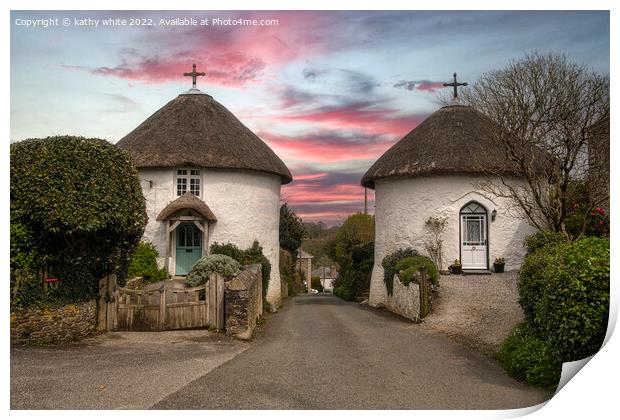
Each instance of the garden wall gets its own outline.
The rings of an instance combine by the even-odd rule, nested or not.
[[[257,320],[263,313],[262,284],[261,264],[254,264],[245,267],[243,271],[237,276],[231,280],[225,283],[225,290],[224,294],[225,306],[225,323],[226,333],[233,335],[241,339],[251,339]]]
[[[388,310],[415,321],[420,320],[420,286],[414,281],[410,282],[407,286],[403,285],[396,274],[393,281],[393,292],[392,296],[387,295],[385,306]]]
[[[64,343],[81,339],[95,333],[97,324],[97,308],[96,299],[83,303],[71,304],[56,308],[36,309],[24,309],[11,312],[10,319],[10,328],[11,344],[33,344],[37,345],[46,344]]]

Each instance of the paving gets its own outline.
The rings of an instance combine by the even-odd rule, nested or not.
[[[205,330],[189,330],[155,333],[127,332],[105,334],[73,345],[42,347],[12,347],[11,352],[11,409],[147,409],[160,400],[227,361],[248,348],[248,344]]]
[[[385,311],[372,309],[360,304],[343,301],[329,294],[301,295],[290,299],[287,306],[277,314],[268,317],[266,326],[249,349],[158,402],[153,408],[164,409],[503,409],[529,407],[551,398],[550,392],[524,385],[508,377],[495,361],[472,349],[447,338],[425,332],[408,321]]]

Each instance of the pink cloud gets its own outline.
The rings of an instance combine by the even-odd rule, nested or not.
[[[340,162],[358,159],[373,159],[379,156],[395,143],[395,139],[387,140],[378,136],[370,138],[368,136],[360,135],[343,136],[334,131],[320,131],[313,134],[311,133],[298,136],[290,136],[267,132],[259,132],[259,136],[275,149],[277,153],[286,158],[301,159],[307,162]]]
[[[402,115],[397,109],[376,107],[374,102],[357,102],[340,106],[326,106],[307,111],[301,111],[297,113],[279,116],[275,118],[284,121],[297,121],[324,124],[333,129],[356,129],[368,134],[387,134],[397,137],[401,137],[420,123],[424,117],[416,114]]]
[[[119,78],[144,83],[161,83],[180,80],[182,73],[190,71],[192,63],[196,63],[199,71],[205,71],[209,84],[218,84],[237,87],[261,80],[263,73],[268,66],[283,64],[301,57],[306,58],[330,49],[338,48],[337,44],[329,43],[331,33],[338,27],[323,23],[335,17],[321,12],[236,12],[228,13],[216,12],[204,16],[239,19],[276,19],[280,24],[272,26],[246,26],[172,27],[161,30],[145,30],[132,42],[133,48],[119,50],[119,61],[116,65],[93,67],[69,65],[65,68],[87,71],[96,75]],[[154,45],[157,52],[153,52]]]

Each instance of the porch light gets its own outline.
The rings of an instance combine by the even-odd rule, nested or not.
[[[491,213],[491,217],[492,221],[494,221],[496,217],[497,213],[497,210],[495,209],[493,209]]]

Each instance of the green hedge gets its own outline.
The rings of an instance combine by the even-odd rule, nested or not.
[[[433,261],[428,257],[417,255],[419,256],[406,257],[400,260],[396,265],[396,270],[399,274],[400,281],[406,286],[413,280],[415,274],[420,271],[421,268],[426,268],[428,277],[431,283],[437,287],[439,284],[439,273]]]
[[[151,242],[140,242],[133,253],[130,262],[127,277],[129,279],[136,277],[143,277],[147,283],[151,283],[161,281],[169,277],[169,274],[165,268],[158,269],[157,260],[159,254]]]
[[[562,363],[558,355],[550,344],[540,338],[525,322],[515,327],[509,337],[505,340],[495,357],[511,376],[532,385],[540,387],[549,387],[556,386],[560,379]]]
[[[566,247],[555,248],[560,252],[554,259],[555,264],[551,265],[546,276],[548,282],[538,305],[536,323],[542,335],[548,337],[550,342],[559,352],[563,361],[574,361],[593,355],[600,349],[606,333],[609,311],[610,277],[610,264],[609,239],[593,237],[587,237],[572,243]]]
[[[540,241],[536,240],[536,245],[532,247],[532,251],[526,256],[519,272],[518,288],[519,294],[519,303],[523,309],[525,320],[535,328],[539,302],[543,297],[547,286],[549,282],[549,275],[553,266],[559,264],[558,257],[562,251],[568,244],[564,242],[550,241]]]
[[[115,272],[121,282],[125,279],[131,254],[142,236],[147,219],[144,199],[137,172],[131,161],[129,154],[104,140],[65,136],[31,139],[10,144],[10,172],[11,276],[12,305],[27,306],[34,304],[58,304],[85,300],[96,296],[99,278]],[[43,272],[60,279],[57,287],[43,290]]]
[[[545,386],[557,383],[561,363],[582,359],[591,356],[599,350],[606,334],[609,311],[610,278],[609,273],[610,264],[609,239],[596,237],[585,237],[570,243],[558,239],[558,235],[539,235],[530,242],[535,244],[525,260],[519,274],[519,301],[525,313],[525,323],[517,327],[503,345],[497,357],[511,375],[535,385]]]
[[[540,231],[536,233],[527,237],[524,242],[528,255],[545,247],[567,242],[567,237],[560,232],[550,231]]]

